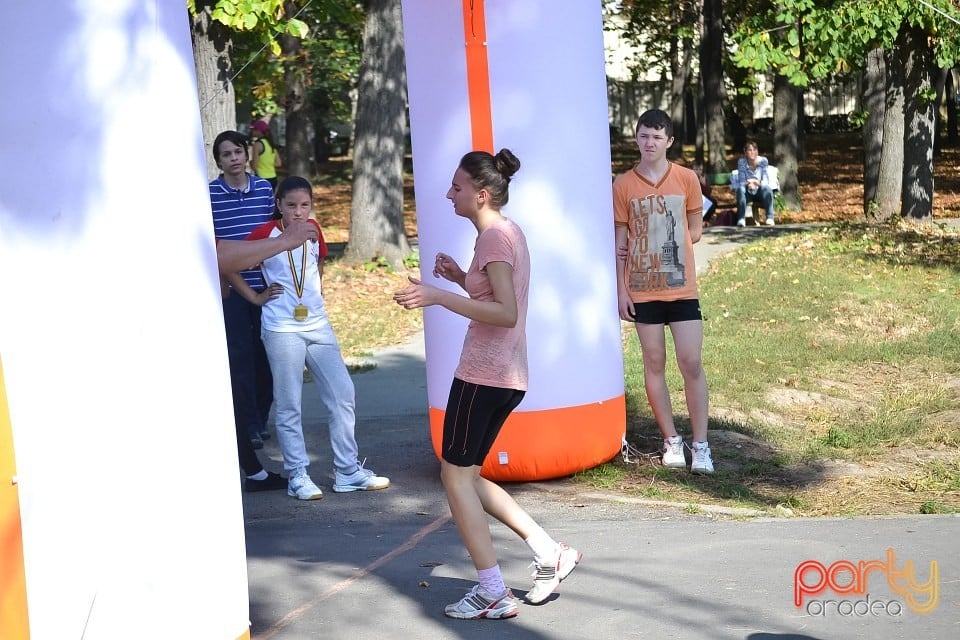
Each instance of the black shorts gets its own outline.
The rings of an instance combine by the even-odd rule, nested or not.
[[[525,395],[524,391],[479,385],[454,378],[449,395],[444,421],[441,453],[444,461],[460,467],[481,466],[508,416],[520,403]]]
[[[703,320],[698,299],[684,299],[669,302],[655,301],[640,303],[634,303],[633,308],[634,322],[641,324],[670,324],[674,322],[697,320]]]

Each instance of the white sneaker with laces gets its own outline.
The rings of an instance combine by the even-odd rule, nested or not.
[[[291,472],[288,482],[287,492],[289,497],[295,497],[300,500],[317,500],[322,499],[323,495],[321,489],[317,487],[307,473],[305,468],[301,467]]]
[[[685,468],[686,464],[683,441],[681,436],[677,435],[664,439],[661,459],[663,466],[671,468]]]
[[[475,585],[459,602],[445,606],[445,615],[452,618],[465,619],[477,619],[482,618],[497,619],[515,617],[519,612],[518,602],[509,589],[504,596],[497,598],[493,597],[481,591],[479,585]]]
[[[714,467],[709,446],[706,442],[694,442],[692,446],[692,458],[691,471],[692,473],[708,475],[714,473]]]
[[[345,475],[338,471],[335,471],[335,481],[333,487],[333,491],[341,493],[345,492],[379,490],[387,488],[390,484],[389,478],[377,476],[373,471],[363,467],[364,461],[354,473],[349,475]]]
[[[767,217],[766,220],[766,225],[770,226],[774,226],[775,225],[775,221],[773,217]]]
[[[582,553],[560,542],[555,559],[544,563],[533,562],[535,569],[533,574],[534,580],[533,587],[527,592],[526,599],[530,602],[536,604],[542,602],[554,592],[562,581],[568,576],[579,563],[582,557]]]

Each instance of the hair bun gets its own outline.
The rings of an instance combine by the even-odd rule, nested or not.
[[[503,147],[494,157],[494,163],[497,170],[505,179],[509,180],[520,168],[520,160],[508,149]]]

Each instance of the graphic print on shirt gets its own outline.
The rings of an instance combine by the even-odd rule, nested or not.
[[[683,238],[685,218],[685,197],[678,195],[660,195],[652,194],[644,198],[631,200],[630,233],[632,241],[629,247],[627,263],[629,290],[635,292],[661,291],[683,287],[686,282],[685,271],[686,257],[684,243],[677,243],[677,237]]]

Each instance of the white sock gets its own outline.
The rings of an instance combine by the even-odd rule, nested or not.
[[[247,478],[253,480],[261,481],[267,479],[268,475],[265,469],[261,469],[258,473],[252,475],[248,475]]]
[[[533,551],[535,559],[538,563],[545,562],[552,562],[556,557],[559,547],[558,543],[548,534],[541,528],[537,526],[537,530],[531,533],[525,541],[529,548]]]
[[[477,570],[478,581],[481,589],[487,594],[495,598],[500,598],[506,595],[507,589],[503,581],[499,565],[498,564],[488,569]]]

